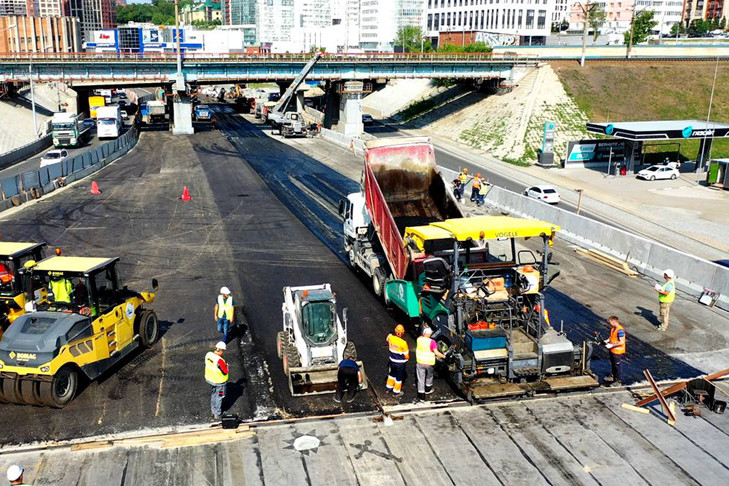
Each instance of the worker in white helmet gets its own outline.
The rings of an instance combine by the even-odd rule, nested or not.
[[[11,465],[7,471],[7,478],[10,485],[15,486],[23,486],[28,484],[23,481],[24,471],[24,467],[17,465]]]
[[[226,393],[226,387],[229,377],[229,371],[228,364],[222,356],[227,347],[225,343],[221,341],[216,344],[214,350],[207,353],[205,357],[205,379],[211,386],[211,409],[214,419],[219,420],[222,415],[222,403]]]
[[[227,287],[223,286],[220,290],[220,294],[217,298],[215,305],[215,316],[214,318],[217,324],[218,332],[223,334],[223,342],[227,343],[228,341],[230,327],[234,322],[234,315],[235,311],[234,307],[235,303],[231,295],[231,291]]]

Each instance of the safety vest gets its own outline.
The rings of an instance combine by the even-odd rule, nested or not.
[[[475,178],[474,178],[472,186],[474,190],[476,190],[480,189],[481,185],[480,179],[477,177]]]
[[[208,383],[216,385],[226,383],[228,380],[228,374],[223,373],[218,366],[218,361],[224,359],[211,351],[206,354],[205,359],[205,379]]]
[[[6,266],[2,264],[0,264],[0,283],[5,284],[9,283],[13,280],[13,276],[12,275]]]
[[[480,187],[479,194],[482,195],[486,195],[488,192],[488,188],[489,186],[485,184],[484,184]]]
[[[71,294],[73,290],[72,283],[68,280],[63,278],[56,280],[50,280],[50,289],[53,294],[55,302],[71,302]]]
[[[659,302],[664,303],[672,303],[675,299],[675,283],[673,279],[669,281],[665,282],[661,288],[662,291],[667,291],[667,287],[671,284],[671,289],[668,295],[659,294]]]
[[[550,323],[549,313],[547,309],[545,307],[544,312],[544,321],[545,321],[547,325],[551,327],[551,321]]]
[[[618,325],[612,328],[610,334],[609,343],[615,345],[610,351],[614,354],[625,354],[626,348],[627,334],[625,334],[625,339],[621,345],[618,335],[618,332],[621,331],[625,332],[622,325],[618,324]]]
[[[226,317],[227,321],[232,321],[233,315],[233,300],[230,296],[226,300],[222,295],[218,295],[218,311],[217,318]]]
[[[401,338],[395,335],[389,334],[387,340],[389,351],[389,357],[391,362],[398,363],[406,363],[409,359],[409,348],[407,342]]]
[[[418,364],[425,365],[435,365],[435,359],[436,361],[435,353],[431,349],[431,344],[433,340],[431,338],[423,336],[419,336],[417,340],[416,356],[416,360]]]
[[[464,186],[468,181],[468,177],[466,173],[461,172],[458,177],[458,179]]]

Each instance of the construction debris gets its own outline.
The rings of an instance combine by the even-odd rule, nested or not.
[[[594,249],[589,249],[575,248],[575,251],[579,254],[584,256],[594,261],[633,278],[637,277],[639,273],[629,268],[628,264],[624,261],[620,260],[616,258]]]

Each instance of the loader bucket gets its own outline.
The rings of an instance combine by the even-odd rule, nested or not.
[[[290,368],[288,378],[290,391],[293,396],[301,396],[331,393],[335,392],[337,385],[337,379],[338,369],[337,365],[321,365],[317,366]],[[362,362],[358,361],[363,378],[362,382],[361,389],[367,389],[367,378]]]

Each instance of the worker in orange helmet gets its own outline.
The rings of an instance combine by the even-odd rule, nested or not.
[[[409,347],[407,343],[403,338],[405,330],[403,325],[399,324],[395,326],[394,334],[389,334],[386,340],[388,344],[389,352],[389,368],[386,387],[388,391],[392,391],[395,396],[402,396],[402,383],[405,377],[406,365],[409,359]]]
[[[0,287],[7,287],[9,288],[12,283],[14,279],[13,274],[5,264],[0,263]]]
[[[481,185],[481,174],[477,173],[473,181],[470,200],[472,202],[477,202],[480,191]]]

